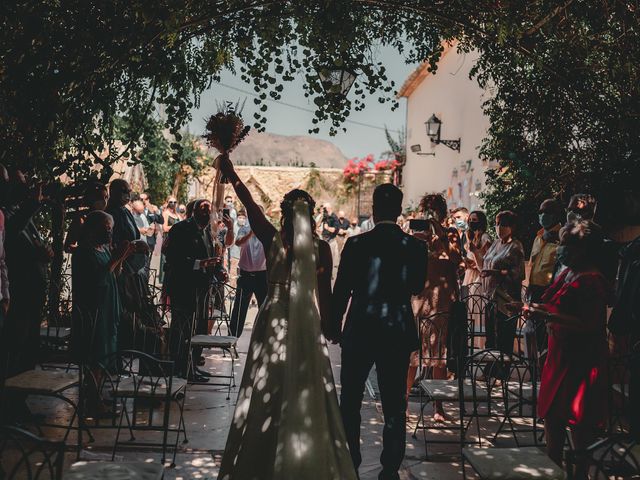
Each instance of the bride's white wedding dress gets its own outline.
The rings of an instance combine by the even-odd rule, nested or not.
[[[294,238],[292,255],[288,258],[279,233],[275,235],[267,256],[269,294],[255,321],[245,368],[218,478],[222,480],[305,480],[353,480],[357,478],[348,449],[339,409],[327,347],[320,330],[320,319],[316,302],[318,246],[312,235],[307,204],[299,199],[294,206]]]

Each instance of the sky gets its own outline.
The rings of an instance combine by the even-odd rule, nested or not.
[[[405,100],[400,98],[400,105],[395,111],[391,111],[391,103],[380,104],[377,99],[378,95],[374,95],[366,100],[366,108],[360,112],[352,111],[345,126],[348,130],[332,137],[328,133],[328,125],[320,128],[320,134],[309,134],[308,131],[312,126],[314,104],[304,96],[302,79],[297,79],[292,82],[285,83],[281,101],[294,107],[268,100],[267,123],[266,128],[267,132],[283,135],[308,135],[331,142],[339,148],[347,158],[363,157],[371,153],[377,157],[389,148],[384,133],[385,124],[390,130],[399,130],[405,123]],[[203,134],[205,127],[205,118],[217,111],[216,103],[247,99],[243,112],[243,118],[252,119],[257,107],[253,102],[253,87],[243,82],[239,77],[226,70],[221,76],[221,82],[213,85],[201,95],[200,108],[192,110],[192,119],[188,127],[192,134]],[[378,56],[387,69],[387,77],[395,82],[395,88],[399,89],[407,77],[418,65],[406,65],[403,58],[391,49],[382,48]],[[353,122],[370,125],[364,126]]]

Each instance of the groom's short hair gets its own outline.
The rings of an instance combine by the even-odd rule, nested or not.
[[[373,193],[373,203],[374,217],[380,220],[391,220],[395,221],[402,211],[403,192],[397,187],[389,182],[376,187]]]

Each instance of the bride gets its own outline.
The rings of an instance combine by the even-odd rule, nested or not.
[[[279,232],[266,218],[236,173],[228,157],[222,157],[220,164],[221,171],[230,181],[238,197],[245,207],[252,229],[267,253],[268,296],[256,317],[245,367],[218,478],[222,480],[329,479],[353,480],[357,478],[348,449],[339,409],[327,347],[321,332],[321,324],[328,320],[331,289],[332,257],[328,244],[316,238],[313,216],[315,202],[306,191],[295,189],[285,195],[281,204],[281,228]]]

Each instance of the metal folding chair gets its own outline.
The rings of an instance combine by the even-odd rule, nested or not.
[[[23,429],[11,426],[0,426],[0,477],[4,480],[61,480],[62,474],[65,446],[64,442],[55,442],[34,435]]]

